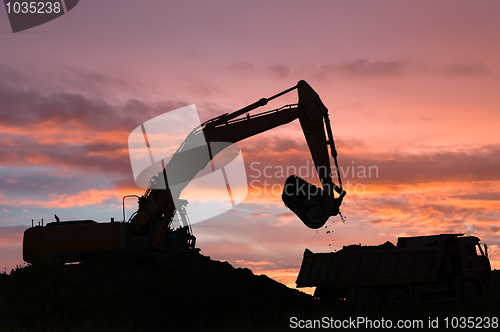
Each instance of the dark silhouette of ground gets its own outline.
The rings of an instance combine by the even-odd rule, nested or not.
[[[10,275],[0,273],[0,330],[25,331],[238,331],[290,331],[290,317],[294,316],[300,319],[321,319],[326,316],[341,319],[363,316],[373,319],[411,319],[420,318],[427,323],[429,317],[476,316],[499,316],[500,310],[499,288],[500,271],[493,271],[494,292],[475,305],[459,303],[418,306],[397,312],[388,312],[383,306],[377,313],[360,313],[348,306],[335,306],[315,300],[312,296],[287,287],[263,275],[257,276],[247,269],[236,269],[226,262],[214,261],[193,250],[166,254],[146,252],[120,252],[93,257],[79,264],[65,265],[56,260],[46,257],[32,265],[13,270]]]
[[[263,275],[257,277],[248,269],[234,268],[227,262],[214,261],[193,250],[166,254],[146,252],[121,252],[96,256],[79,264],[65,265],[49,258],[13,272],[11,279],[4,274],[0,280],[9,297],[6,307],[22,311],[9,314],[11,319],[15,315],[23,328],[41,330],[54,326],[60,322],[77,323],[90,320],[112,327],[133,326],[132,330],[157,331],[191,331],[214,328],[228,323],[240,321],[250,324],[267,323],[283,312],[319,308],[319,304],[309,295],[289,288]],[[21,309],[28,300],[27,308]]]

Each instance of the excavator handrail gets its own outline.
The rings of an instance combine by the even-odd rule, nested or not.
[[[231,120],[230,120],[226,123],[223,125],[230,124],[255,118],[269,114],[287,109],[291,109],[295,106],[302,106],[299,104],[288,104],[279,108],[259,113],[251,115],[249,115],[245,117],[238,118]]]
[[[294,90],[298,88],[298,84],[268,98],[262,98],[256,102],[232,113],[228,114],[227,113],[213,119],[207,121],[202,124],[206,127],[214,127],[220,124],[228,123],[228,121],[245,113],[247,113],[259,107],[264,106],[270,101],[276,98]]]
[[[247,114],[247,116],[230,120],[224,121],[226,122],[219,124],[222,126],[248,120],[248,119],[252,119],[272,113],[281,111],[285,109],[292,109],[296,106],[303,106],[297,103],[295,104],[288,104],[275,109],[255,114],[251,115]],[[204,122],[192,129],[190,133],[188,134],[184,140],[179,146],[174,154],[181,152],[182,148],[186,143],[190,136],[200,130],[203,130],[206,125],[211,123],[217,120],[223,116],[229,115],[227,113],[208,120]],[[270,98],[266,98],[269,100],[273,99],[287,92],[291,91],[290,89],[294,89],[294,87],[284,91]]]

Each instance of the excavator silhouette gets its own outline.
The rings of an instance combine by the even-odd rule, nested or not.
[[[337,159],[337,155],[327,109],[318,95],[307,82],[300,80],[297,85],[269,98],[264,98],[235,112],[218,116],[205,122],[193,130],[177,150],[163,170],[151,179],[149,188],[138,200],[138,210],[126,221],[116,222],[98,223],[92,220],[57,221],[31,227],[25,231],[23,242],[23,259],[27,262],[33,262],[39,255],[50,254],[67,262],[77,262],[101,253],[128,249],[170,251],[195,248],[195,240],[186,211],[187,201],[180,199],[181,190],[222,151],[229,145],[298,119],[304,134],[320,180],[322,189],[294,175],[289,176],[285,183],[282,198],[286,206],[296,214],[307,227],[314,229],[321,228],[330,217],[340,213],[339,208],[346,193],[342,188]],[[257,108],[264,106],[272,100],[294,90],[298,90],[299,103],[253,115],[247,113]],[[204,159],[196,148],[189,148],[191,142],[203,133],[210,153]],[[339,185],[333,184],[328,146],[335,164]],[[182,226],[173,230],[172,222],[178,214]],[[181,168],[183,173],[178,177],[168,176],[171,183],[167,181],[167,174],[173,174]],[[164,181],[166,189],[156,189],[159,181]],[[172,185],[177,185],[175,193],[171,192]],[[222,141],[228,144],[209,144]]]

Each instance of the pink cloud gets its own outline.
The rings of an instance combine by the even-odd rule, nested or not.
[[[18,226],[0,226],[0,247],[3,247],[7,245],[14,245],[12,244],[18,245],[22,244],[22,241],[24,232],[28,227],[20,225]]]

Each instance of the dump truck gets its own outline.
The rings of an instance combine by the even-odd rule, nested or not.
[[[316,287],[314,295],[317,299],[354,304],[360,311],[375,311],[381,303],[391,310],[418,303],[464,300],[465,301],[476,301],[478,297],[485,294],[489,289],[491,270],[486,243],[482,248],[479,238],[462,234],[441,234],[437,235],[398,238],[396,247],[390,242],[377,246],[350,245],[337,252],[323,253],[314,253],[306,248],[296,283],[298,287]]]

